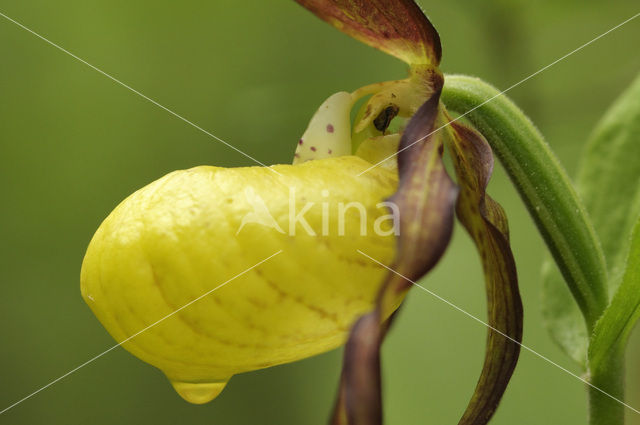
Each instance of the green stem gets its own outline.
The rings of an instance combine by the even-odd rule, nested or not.
[[[625,406],[620,402],[624,400],[624,349],[613,349],[606,361],[594,370],[590,370],[590,382],[595,387],[589,387],[589,425],[624,425]]]
[[[447,75],[441,99],[448,109],[463,115],[483,134],[500,160],[520,194],[552,254],[585,318],[590,331],[608,303],[606,284],[606,270],[604,256],[593,227],[565,171],[537,129],[515,104],[493,87],[477,78]]]
[[[633,230],[626,269],[621,283],[602,317],[598,321],[590,339],[588,357],[588,363],[592,384],[612,395],[619,400],[623,402],[624,390],[623,380],[624,372],[624,356],[630,335],[640,315],[640,257],[640,216]],[[590,400],[591,424],[595,425],[610,424],[622,424],[624,417],[623,404],[594,389],[590,389]]]

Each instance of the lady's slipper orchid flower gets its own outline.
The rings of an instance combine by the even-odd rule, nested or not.
[[[302,359],[340,346],[348,340],[341,383],[333,423],[381,424],[379,348],[392,316],[412,284],[435,265],[449,243],[455,212],[477,246],[484,266],[490,325],[517,341],[522,339],[522,314],[514,263],[509,246],[507,222],[502,208],[484,193],[494,165],[490,148],[480,132],[452,121],[440,99],[444,78],[438,67],[441,55],[439,35],[413,0],[297,0],[300,4],[345,33],[408,63],[408,79],[373,84],[351,92],[337,92],[322,104],[297,144],[293,165],[228,169],[204,166],[172,173],[130,195],[102,223],[89,245],[81,272],[82,296],[111,335],[133,354],[163,371],[186,401],[204,403],[216,397],[234,374]],[[485,365],[473,397],[460,424],[486,424],[498,404],[516,364],[520,346],[493,332],[489,332]],[[445,144],[451,156],[457,184],[449,175],[443,163]],[[350,115],[357,101],[369,95],[351,123]]]

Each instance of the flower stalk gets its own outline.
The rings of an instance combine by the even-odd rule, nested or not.
[[[479,79],[465,76],[446,76],[442,99],[448,108],[464,116],[485,136],[501,161],[538,227],[582,314],[587,331],[584,344],[588,346],[588,352],[579,358],[578,337],[559,342],[572,357],[585,367],[588,380],[589,420],[590,425],[624,425],[626,406],[624,402],[625,347],[630,333],[640,314],[640,262],[640,220],[636,225],[631,238],[624,276],[608,276],[604,253],[591,220],[563,168],[531,121],[508,99],[496,89]],[[605,124],[610,131],[607,139],[595,140],[599,144],[606,144],[611,140],[621,143],[633,144],[628,127],[635,125],[634,115],[639,109],[634,93],[640,86],[637,82],[628,93],[617,102],[614,109],[619,117],[608,114]],[[566,322],[563,329],[550,329],[556,332],[570,331],[582,336],[579,323]],[[632,210],[628,221],[639,220]],[[615,205],[625,212],[628,205]],[[634,174],[622,167],[620,173]],[[550,323],[560,327],[560,321]],[[630,100],[632,107],[624,103]],[[610,302],[608,292],[613,294]]]
[[[623,402],[625,394],[624,385],[625,358],[624,349],[613,349],[605,361],[596,368],[590,368],[589,382],[594,386],[588,388],[589,410],[589,425],[623,425],[625,421],[625,406]]]
[[[566,172],[538,130],[517,106],[495,88],[479,79],[465,76],[447,75],[441,98],[449,110],[462,114],[484,135],[504,167],[528,209],[579,305],[589,329],[593,329],[595,323],[602,314],[608,302],[605,260],[593,226]]]

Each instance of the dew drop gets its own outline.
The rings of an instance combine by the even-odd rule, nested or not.
[[[214,399],[222,392],[228,381],[208,382],[189,382],[171,381],[174,389],[184,400],[194,404],[204,404]]]

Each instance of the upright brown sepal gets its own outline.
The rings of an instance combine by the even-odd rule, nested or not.
[[[398,58],[409,64],[427,64],[437,67],[441,58],[441,46],[438,33],[417,4],[412,0],[295,0],[300,4],[322,19],[348,35],[366,44]]]

